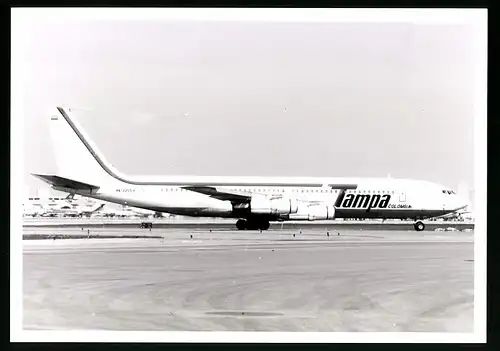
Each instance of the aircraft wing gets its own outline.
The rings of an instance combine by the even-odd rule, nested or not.
[[[220,189],[220,190],[215,187],[197,186],[185,186],[187,187],[182,187],[183,189],[203,194],[220,200],[243,203],[244,202],[248,202],[251,200],[252,194],[249,192],[229,191]]]
[[[228,190],[223,188],[212,187],[206,186],[184,186],[183,189],[195,192],[209,196],[220,200],[241,203],[245,203],[250,202],[252,196],[251,192]],[[358,184],[329,184],[329,187],[333,189],[339,189],[341,193],[344,193],[346,189],[356,189]],[[278,198],[282,196],[282,194],[276,194],[271,196],[271,198],[278,197]],[[322,201],[311,201],[320,203]]]

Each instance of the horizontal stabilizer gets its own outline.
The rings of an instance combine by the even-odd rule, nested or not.
[[[94,185],[89,184],[73,180],[54,175],[31,174],[34,176],[53,186],[58,187],[67,188],[77,190],[83,190],[90,191],[94,190],[94,191],[99,189],[99,187]]]

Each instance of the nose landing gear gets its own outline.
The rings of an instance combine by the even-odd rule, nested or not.
[[[425,224],[423,222],[419,221],[418,220],[415,224],[414,222],[414,229],[417,231],[423,231],[425,228]]]

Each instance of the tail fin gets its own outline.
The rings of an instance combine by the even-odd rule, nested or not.
[[[113,173],[114,171],[105,160],[102,154],[77,122],[71,115],[69,110],[61,107],[56,107],[50,114],[50,129],[51,137],[56,159],[56,163],[58,171],[57,176],[88,184],[102,185],[104,183],[116,183]]]

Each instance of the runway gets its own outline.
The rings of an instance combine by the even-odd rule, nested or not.
[[[314,228],[271,230],[263,233],[200,229],[106,229],[91,229],[94,235],[136,235],[140,233],[160,237],[149,239],[95,239],[23,240],[23,279],[24,329],[173,330],[212,331],[342,331],[473,332],[473,232],[442,232],[331,230]],[[76,228],[29,228],[24,233],[76,234],[83,230]]]

